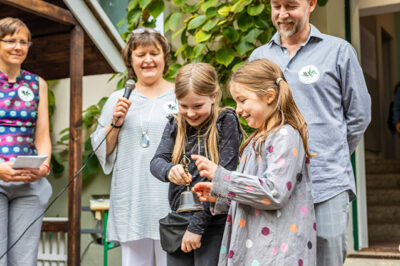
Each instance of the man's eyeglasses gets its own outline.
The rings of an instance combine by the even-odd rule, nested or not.
[[[20,40],[22,41],[12,40],[0,40],[0,41],[5,43],[7,46],[12,47],[16,47],[18,43],[21,47],[27,48],[25,47],[29,48],[32,44],[32,42],[26,41]]]

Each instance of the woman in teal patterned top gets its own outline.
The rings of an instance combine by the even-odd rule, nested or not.
[[[51,150],[47,103],[47,86],[45,80],[20,68],[26,57],[30,45],[31,35],[26,25],[18,19],[12,18],[0,19],[0,153],[0,256],[11,246],[38,214],[44,211],[52,191],[50,185],[45,177],[48,175]],[[23,237],[0,261],[0,266],[11,265],[36,265],[41,226],[41,220],[35,223],[26,233]],[[28,168],[20,169],[13,169],[12,165],[18,155],[49,155],[46,161],[37,169]]]

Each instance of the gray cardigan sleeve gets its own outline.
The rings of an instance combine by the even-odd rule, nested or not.
[[[287,202],[296,185],[296,175],[302,172],[302,167],[305,162],[305,154],[301,138],[298,133],[296,136],[292,134],[286,135],[278,132],[267,137],[265,148],[264,158],[259,159],[266,160],[268,165],[263,174],[259,176],[255,176],[227,170],[221,167],[217,168],[213,181],[214,185],[211,194],[220,197],[230,199],[242,204],[248,205],[261,210],[272,210],[281,209]],[[252,167],[250,161],[246,163],[246,167]],[[293,152],[295,148],[296,152]]]

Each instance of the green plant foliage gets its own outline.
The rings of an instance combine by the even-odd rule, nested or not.
[[[264,44],[266,39],[269,40],[274,32],[271,28],[270,14],[268,6],[268,1],[252,0],[220,1],[222,0],[204,0],[197,3],[195,8],[186,2],[176,5],[176,1],[169,2],[175,6],[174,8],[175,12],[168,17],[164,28],[166,32],[172,32],[173,37],[180,37],[182,45],[177,51],[175,55],[180,57],[184,63],[201,61],[209,63],[217,69],[220,79],[221,84],[224,85],[232,71],[245,62],[253,49],[258,46]],[[179,13],[188,20],[178,32],[178,27],[174,30],[171,26],[170,18],[175,13]]]
[[[268,42],[275,32],[271,20],[269,0],[202,0],[198,1],[178,0],[167,1],[155,0],[130,0],[127,10],[127,16],[117,24],[121,26],[127,23],[128,31],[121,34],[122,38],[127,41],[132,31],[139,26],[155,28],[155,20],[165,9],[165,2],[169,2],[173,11],[167,16],[164,22],[164,31],[174,39],[179,38],[181,44],[176,51],[171,50],[171,64],[164,78],[170,81],[174,81],[176,74],[182,65],[191,62],[206,62],[214,66],[218,72],[220,84],[224,88],[230,75],[246,62],[250,54],[255,48]],[[83,111],[83,128],[89,133],[94,130],[103,105],[107,98],[103,98],[102,100]],[[83,178],[94,175],[100,168],[96,157],[83,172]],[[119,75],[120,79],[116,89],[122,89],[127,77],[127,72],[113,75],[112,79]],[[67,145],[69,134],[68,128],[60,132],[61,138],[59,142],[62,145]],[[89,139],[86,137],[83,154],[83,162],[92,149]],[[223,105],[235,107],[235,102],[226,93],[223,98]],[[249,133],[253,130],[248,126],[245,120],[240,120],[246,132]],[[318,0],[318,5],[322,6],[326,4],[328,0]]]

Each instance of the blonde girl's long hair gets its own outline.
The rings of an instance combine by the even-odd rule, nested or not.
[[[273,88],[276,92],[276,100],[271,104],[275,105],[273,110],[264,122],[261,127],[251,134],[244,142],[240,149],[240,155],[242,154],[244,149],[253,138],[253,148],[258,152],[259,152],[255,147],[256,143],[265,141],[266,137],[273,132],[275,132],[281,128],[286,123],[298,130],[303,141],[303,145],[307,156],[312,157],[316,155],[310,154],[308,149],[309,145],[308,140],[308,126],[302,114],[298,108],[293,98],[291,90],[280,68],[274,62],[264,59],[260,59],[248,63],[239,68],[232,76],[229,82],[228,87],[229,87],[231,83],[237,83],[242,85],[247,89],[255,93],[261,98],[266,95],[267,89]],[[277,118],[275,122],[270,129],[267,129],[267,125],[271,118],[276,116]],[[282,79],[277,84],[278,78]]]
[[[203,131],[203,127],[207,127],[203,137],[204,141],[203,142],[206,153],[211,161],[218,164],[219,160],[218,143],[219,138],[216,123],[221,109],[219,108],[220,96],[220,88],[218,82],[218,76],[214,68],[210,65],[206,63],[191,63],[182,67],[177,74],[175,82],[175,93],[178,100],[183,98],[191,91],[202,96],[216,97],[215,102],[212,106],[211,114],[209,118],[198,128],[199,132]],[[177,134],[172,155],[172,163],[179,163],[180,159],[185,151],[186,139],[186,132],[187,122],[179,112],[175,117],[177,121]]]

